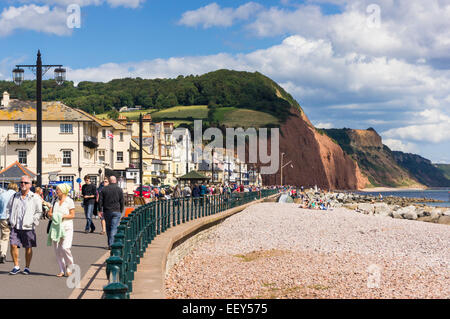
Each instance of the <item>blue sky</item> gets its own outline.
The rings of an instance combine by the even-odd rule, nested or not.
[[[68,68],[68,80],[108,81],[114,78],[139,76],[144,78],[175,77],[180,74],[201,74],[221,68],[261,72],[275,80],[296,98],[312,122],[319,127],[375,128],[390,148],[419,154],[436,162],[450,162],[450,4],[443,0],[421,1],[391,0],[304,0],[237,1],[113,0],[2,0],[0,4],[0,79],[11,79],[11,71],[15,64],[34,62],[37,49],[42,49],[44,63],[63,64]],[[74,29],[67,28],[67,6],[78,3],[81,9],[81,27]]]

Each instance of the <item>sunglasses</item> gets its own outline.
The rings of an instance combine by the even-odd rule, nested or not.
[[[20,184],[31,184],[28,182],[22,182],[21,180]]]

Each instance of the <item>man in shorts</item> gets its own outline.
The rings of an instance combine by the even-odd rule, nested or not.
[[[30,275],[30,269],[29,269],[32,257],[32,247],[37,247],[35,228],[39,223],[42,212],[42,202],[40,197],[32,192],[31,191],[32,182],[30,177],[26,175],[21,177],[20,186],[20,192],[17,192],[10,200],[7,206],[7,210],[11,229],[10,237],[11,255],[14,263],[14,267],[9,274],[14,275],[20,272],[19,259],[19,248],[25,248],[26,266],[24,269],[23,274]]]

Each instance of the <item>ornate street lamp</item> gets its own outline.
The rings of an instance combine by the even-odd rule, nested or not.
[[[54,72],[55,76],[55,80],[58,85],[62,85],[66,79],[66,69],[59,67],[57,68],[56,68]]]
[[[24,70],[20,68],[15,68],[13,71],[13,80],[16,85],[21,85],[24,79]]]
[[[13,71],[13,80],[16,85],[21,85],[24,79],[24,70],[21,68],[30,68],[34,71],[35,69],[36,79],[36,108],[37,134],[37,186],[42,187],[42,77],[50,68],[56,67],[55,74],[55,79],[57,84],[60,85],[65,81],[66,74],[66,70],[62,68],[62,65],[43,65],[42,63],[40,50],[38,50],[37,56],[37,60],[35,65],[16,65],[16,67]]]

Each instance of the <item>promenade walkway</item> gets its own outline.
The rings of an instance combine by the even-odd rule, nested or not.
[[[75,290],[67,286],[67,277],[60,278],[55,276],[59,271],[53,247],[47,245],[47,238],[46,229],[48,220],[42,220],[36,230],[38,247],[33,249],[33,256],[30,269],[31,275],[25,275],[21,273],[13,276],[8,273],[14,267],[13,262],[8,249],[7,261],[3,264],[0,264],[0,299],[27,299],[31,298],[42,299],[67,299]],[[106,249],[107,243],[106,235],[100,235],[101,228],[100,219],[94,219],[94,223],[96,227],[95,233],[84,234],[85,219],[83,210],[78,202],[76,204],[76,213],[74,221],[74,236],[72,249],[72,253],[74,257],[75,264],[79,265],[81,272],[81,280],[89,270],[97,267],[96,263],[103,255],[105,260],[110,252]],[[20,249],[20,261],[21,271],[25,266],[25,254],[24,249]]]
[[[268,198],[255,201],[212,215],[192,220],[188,222],[172,227],[165,232],[158,235],[149,246],[137,269],[133,283],[133,291],[131,295],[131,299],[165,299],[165,287],[164,289],[166,266],[167,258],[171,250],[176,246],[197,233],[214,225],[254,204],[279,196],[277,194],[268,197]],[[109,255],[100,259],[95,266],[90,269],[81,282],[81,288],[74,291],[69,298],[92,299],[100,299],[103,295],[103,287],[108,284],[105,269],[105,261]]]

